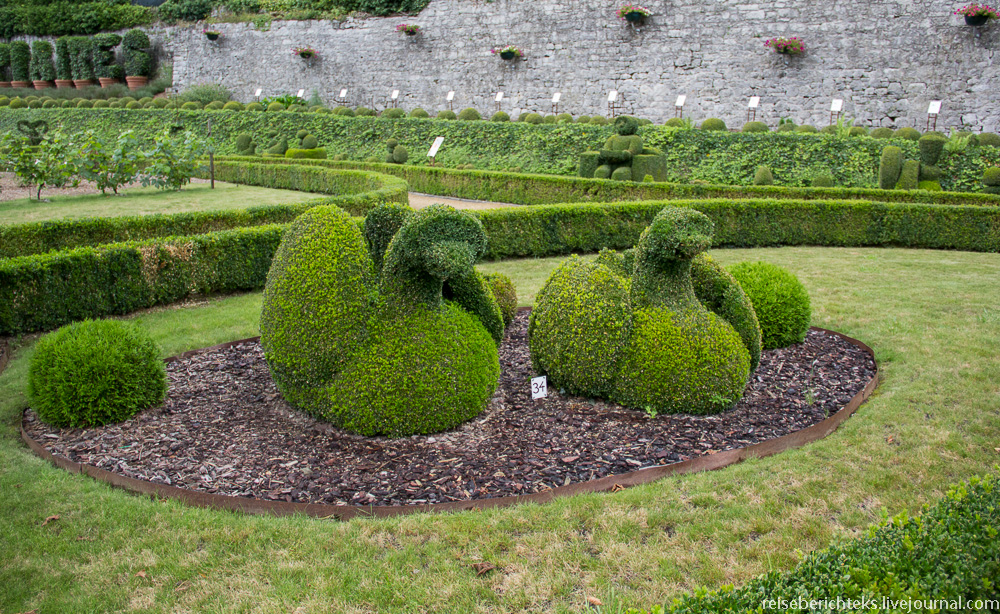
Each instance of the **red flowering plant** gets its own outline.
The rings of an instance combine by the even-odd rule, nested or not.
[[[503,47],[496,47],[491,49],[492,54],[496,55],[498,54],[505,58],[519,58],[523,55],[521,50],[515,46],[510,45]]]
[[[292,49],[293,54],[297,55],[302,58],[311,58],[317,55],[316,51],[311,47],[306,46],[302,47],[297,47]]]
[[[773,49],[776,53],[791,55],[799,55],[804,53],[805,49],[804,43],[796,37],[777,37],[766,41],[763,46]]]
[[[414,35],[418,33],[421,29],[419,25],[411,24],[407,24],[403,23],[396,26],[396,31],[404,33],[408,35]]]
[[[954,14],[969,17],[984,17],[987,19],[996,19],[1000,18],[1000,14],[997,9],[985,4],[970,4],[954,11]]]
[[[626,4],[617,10],[617,16],[621,19],[627,21],[629,20],[628,15],[633,15],[633,21],[635,18],[635,14],[638,14],[643,18],[651,16],[651,12],[648,8],[634,4]]]

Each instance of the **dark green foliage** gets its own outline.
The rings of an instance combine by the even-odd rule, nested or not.
[[[795,132],[806,134],[814,134],[818,132],[817,127],[810,125],[800,125],[795,128]]]
[[[43,108],[53,108],[61,106],[57,101],[53,100],[46,100],[42,105]]]
[[[360,117],[373,117],[377,116],[376,112],[371,109],[363,107],[359,107],[354,110],[355,116]]]
[[[95,106],[96,102],[86,99],[79,99],[74,107],[84,109],[91,108]],[[108,101],[101,101],[106,103]]]
[[[759,166],[756,171],[753,180],[753,185],[758,186],[762,186],[773,185],[774,182],[773,175],[770,168],[766,166]]]
[[[782,348],[803,341],[809,328],[811,317],[811,309],[809,296],[805,288],[795,276],[783,268],[764,262],[742,262],[728,268],[751,301],[761,329],[764,349]]]
[[[921,164],[919,171],[919,177],[920,181],[931,181],[938,182],[942,176],[942,172],[940,168],[941,167]]]
[[[364,218],[363,231],[367,247],[372,260],[376,275],[380,276],[386,251],[392,239],[399,230],[413,218],[414,212],[409,206],[401,203],[386,203],[375,208]]]
[[[903,159],[903,152],[899,147],[893,146],[888,146],[883,149],[879,167],[879,189],[890,190],[895,188],[902,171]]]
[[[478,271],[472,269],[465,273],[454,276],[445,281],[442,288],[442,297],[447,301],[453,302],[470,314],[476,317],[498,345],[502,340],[506,325],[498,302],[492,290],[492,285],[488,283],[484,275]]]
[[[497,122],[503,122],[510,121],[510,116],[506,113],[501,111],[496,113],[491,117],[490,121]]]
[[[443,120],[457,120],[457,115],[453,111],[449,110],[443,110],[437,113],[437,118]]]
[[[206,110],[222,110],[225,105],[220,101],[214,101],[207,104],[203,107]]]
[[[97,77],[120,79],[124,76],[124,68],[115,63],[114,48],[121,44],[123,38],[117,34],[109,33],[103,33],[93,36],[93,63],[95,72]]]
[[[827,125],[820,129],[819,131],[824,134],[831,134],[836,135],[838,131],[838,127],[835,125]]]
[[[31,60],[31,49],[27,42],[18,40],[10,43],[10,57],[11,77],[12,81],[29,81],[31,74],[30,68]]]
[[[181,108],[187,110],[199,110],[202,108],[202,104],[194,101],[189,101],[191,102],[186,102],[181,105]]]
[[[500,310],[505,330],[510,325],[517,312],[518,301],[515,287],[511,279],[502,273],[497,272],[495,273],[484,273],[483,277],[489,285]]]
[[[557,123],[572,123],[573,119],[572,115],[568,113],[561,113],[556,116]]]
[[[1000,167],[995,166],[993,167],[988,167],[983,174],[983,184],[990,187],[1000,186]]]
[[[631,167],[627,166],[621,166],[613,170],[610,178],[614,180],[621,181],[632,181],[632,171]]]
[[[356,114],[356,112],[344,106],[339,106],[330,111],[330,112],[335,115],[347,117],[354,117]],[[392,117],[396,117],[398,116],[397,112],[390,115]]]
[[[55,45],[56,64],[55,69],[56,78],[63,80],[68,80],[73,79],[72,73],[71,54],[71,37],[64,36],[57,39]]]
[[[405,117],[405,113],[402,109],[394,108],[390,108],[382,112],[381,117],[391,119],[399,119]]]
[[[97,0],[80,2],[73,0],[59,0],[52,2],[31,2],[3,3],[0,7],[0,37],[9,38],[20,35],[43,36],[58,36],[76,34],[91,34],[104,30],[118,30],[150,23],[154,15],[149,8],[118,1]]]
[[[237,101],[230,101],[222,104],[222,109],[228,111],[240,111],[244,110],[244,105]]]
[[[913,160],[906,160],[903,164],[898,185],[899,189],[910,190],[917,189],[919,181],[920,169],[920,162]]]
[[[314,149],[318,147],[318,141],[316,137],[307,134],[305,137],[302,137],[299,146],[302,149]]]
[[[26,102],[22,99],[18,98],[14,98],[16,99],[11,100],[8,106],[12,109],[17,109],[26,108],[27,106]],[[85,101],[88,102],[90,101]]]
[[[147,34],[139,29],[128,30],[123,38],[122,43],[124,50],[125,76],[150,76],[152,67],[152,61],[149,50],[151,44]]]
[[[794,123],[790,122],[785,122],[779,124],[776,129],[776,132],[783,133],[797,132],[797,127]]]
[[[550,114],[549,115],[545,115],[543,118],[543,123],[548,124],[553,124],[557,123],[556,115]]]
[[[602,116],[592,116],[588,124],[592,125],[603,126],[609,123],[608,119]]]
[[[530,124],[535,125],[539,125],[543,123],[544,119],[542,115],[535,113],[529,113],[524,116],[523,121]]]
[[[250,156],[255,155],[256,151],[256,147],[252,140],[252,137],[248,134],[239,134],[236,143],[237,151],[239,155]]]
[[[769,132],[769,128],[765,123],[756,121],[752,121],[745,124],[742,129],[742,132],[754,133],[755,132]]]
[[[244,108],[245,111],[259,112],[264,111],[263,105],[258,102],[252,102],[247,104]]]
[[[984,147],[993,147],[1000,148],[1000,135],[993,133],[983,133],[979,135],[979,146]]]
[[[429,118],[430,116],[428,112],[421,108],[415,108],[407,115],[411,118]]]
[[[716,614],[760,611],[781,598],[791,603],[799,596],[836,605],[838,599],[858,602],[863,595],[869,605],[856,607],[854,611],[870,609],[884,599],[905,601],[910,597],[914,604],[932,601],[951,606],[940,611],[968,610],[976,600],[995,600],[997,596],[997,579],[1000,575],[1000,544],[996,528],[1000,523],[1000,485],[995,474],[981,478],[976,478],[952,488],[933,506],[925,505],[920,516],[899,515],[883,520],[857,538],[840,542],[808,555],[795,567],[786,571],[771,571],[737,588],[728,587],[713,592],[701,591],[683,597],[664,607],[657,605],[650,610],[650,614]],[[804,612],[810,610],[785,607],[784,612]],[[627,614],[648,614],[630,608]]]
[[[832,175],[828,173],[826,173],[815,176],[811,183],[812,187],[835,187],[835,181]]]
[[[869,134],[868,129],[862,126],[852,126],[849,131],[849,136],[855,137],[860,136],[865,136]]]
[[[896,130],[893,134],[894,138],[912,141],[918,141],[921,137],[921,133],[913,127],[904,127]]]
[[[286,138],[280,138],[273,143],[267,150],[267,153],[273,155],[284,156],[288,149],[288,142]]]
[[[949,139],[935,135],[924,135],[918,140],[918,144],[920,155],[920,163],[924,165],[932,166],[937,164],[943,151],[945,145]]]
[[[699,127],[701,130],[714,131],[726,131],[727,129],[725,122],[720,119],[714,118],[710,118],[703,121]]]
[[[286,106],[279,102],[275,101],[268,104],[266,111],[270,113],[273,112],[278,112],[286,110]]]
[[[76,428],[98,426],[127,420],[139,411],[160,403],[167,392],[166,372],[157,347],[149,334],[135,324],[112,320],[88,320],[66,326],[40,340],[30,361],[28,379],[28,397],[32,407],[43,421],[56,426]]]
[[[312,148],[308,149],[294,148],[288,148],[283,156],[287,159],[292,159],[301,160],[305,159],[312,160],[321,160],[327,158],[326,150],[322,148]]]
[[[205,19],[211,13],[212,7],[212,0],[168,0],[157,8],[157,13],[162,20],[167,22],[186,21],[192,22]]]
[[[10,64],[10,43],[0,42],[0,81],[9,81],[9,77],[8,75]]]
[[[480,120],[481,116],[477,110],[473,108],[466,108],[461,111],[458,115],[459,120],[467,121],[471,121]]]
[[[398,164],[402,164],[406,162],[408,158],[408,152],[405,146],[397,145],[392,152],[392,162]]]
[[[728,322],[738,333],[750,356],[750,372],[755,371],[759,364],[762,347],[762,333],[756,314],[749,298],[734,277],[706,254],[700,254],[692,260],[691,275],[695,295],[706,308]]]
[[[591,117],[589,116],[584,115],[580,116],[576,119],[576,123],[583,124],[589,124]]]

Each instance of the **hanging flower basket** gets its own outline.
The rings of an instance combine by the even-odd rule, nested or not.
[[[628,23],[635,24],[643,22],[646,18],[650,16],[651,12],[648,8],[632,4],[627,4],[618,9],[617,14],[619,18]]]
[[[313,48],[309,47],[297,47],[292,49],[293,53],[301,58],[306,59],[311,59],[316,57],[317,53]]]
[[[514,46],[508,46],[500,48],[499,47],[491,49],[491,54],[498,55],[505,60],[511,60],[522,57],[522,53],[520,49]]]
[[[401,32],[409,36],[414,36],[418,34],[421,29],[419,25],[411,24],[400,24],[396,26],[396,32]]]
[[[792,56],[804,54],[805,50],[804,43],[796,37],[777,37],[779,38],[770,39],[765,42],[764,46],[772,49],[777,53]]]
[[[215,41],[219,39],[222,35],[221,31],[209,30],[202,30],[208,40]]]
[[[984,4],[971,4],[954,11],[954,14],[964,16],[966,24],[970,26],[981,26],[987,24],[989,20],[1000,18],[1000,12],[994,8]]]

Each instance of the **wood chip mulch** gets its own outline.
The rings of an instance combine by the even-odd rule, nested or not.
[[[273,500],[348,505],[406,505],[527,494],[654,465],[662,465],[772,439],[813,425],[842,408],[876,373],[871,356],[837,336],[811,329],[804,343],[780,350],[765,351],[741,402],[730,411],[714,416],[666,415],[654,418],[604,401],[563,395],[550,386],[548,398],[532,402],[528,383],[531,375],[526,312],[519,312],[500,349],[501,383],[486,412],[448,433],[392,439],[363,437],[338,430],[288,407],[276,390],[257,341],[192,356],[167,365],[171,388],[166,402],[123,423],[94,429],[60,429],[43,424],[30,409],[24,416],[25,431],[54,454],[130,477],[217,494]]]

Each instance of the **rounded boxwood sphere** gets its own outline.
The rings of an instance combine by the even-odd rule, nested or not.
[[[397,108],[391,108],[383,111],[381,115],[382,118],[386,118],[397,119],[404,118],[406,115],[404,110]]]
[[[469,121],[473,121],[480,120],[481,116],[477,110],[473,108],[466,108],[461,111],[458,115],[458,120]]]
[[[749,133],[760,133],[769,132],[769,128],[765,123],[757,121],[746,122],[742,128],[742,132]]]
[[[453,120],[457,119],[457,115],[453,111],[449,110],[443,110],[437,113],[437,119],[446,120]]]
[[[264,107],[258,102],[251,102],[244,107],[244,110],[247,111],[259,112],[264,110]]]
[[[735,277],[752,303],[761,328],[763,347],[767,349],[783,348],[804,340],[810,324],[811,310],[809,295],[805,288],[795,276],[781,267],[765,262],[743,262],[729,268],[730,273]]]
[[[720,119],[716,118],[708,118],[698,127],[702,130],[711,131],[726,131],[727,127],[724,121]]]
[[[29,364],[28,395],[32,407],[45,422],[59,427],[91,427],[127,420],[140,411],[163,401],[167,390],[166,372],[156,344],[144,330],[133,324],[114,320],[89,320],[68,325],[46,336],[38,344]]]

